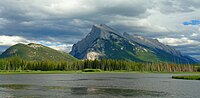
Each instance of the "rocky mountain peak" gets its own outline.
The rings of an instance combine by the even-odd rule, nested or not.
[[[119,59],[136,61],[151,62],[164,61],[168,62],[183,63],[192,63],[197,62],[190,58],[183,55],[180,52],[169,46],[161,43],[157,40],[143,37],[144,36],[135,35],[131,35],[125,32],[123,35],[108,26],[104,24],[97,24],[93,25],[92,29],[88,35],[80,41],[73,45],[72,50],[70,54],[80,59],[92,59],[90,60],[106,58],[113,59]]]
[[[95,41],[98,39],[110,40],[110,38],[122,37],[122,35],[113,29],[108,26],[104,24],[94,24],[92,27],[92,29],[88,35],[80,41],[73,45],[72,50],[74,50],[70,52],[70,54],[75,55],[75,54],[85,52],[88,48],[93,46]]]
[[[119,33],[105,24],[94,24],[92,29],[101,29],[99,30],[104,31],[116,33]]]
[[[96,39],[97,38],[110,39],[108,38],[112,35],[116,35],[123,36],[121,34],[108,26],[104,24],[94,24],[91,31],[88,35],[87,37],[92,37]]]
[[[179,52],[181,51],[176,50],[173,48],[167,45],[165,45],[161,43],[156,39],[152,39],[146,38],[142,36],[137,35],[133,35],[133,36],[127,33],[122,34],[129,40],[133,42],[135,42],[139,44],[147,47],[157,51],[161,50],[171,54],[175,55],[179,57],[180,57],[183,55]]]

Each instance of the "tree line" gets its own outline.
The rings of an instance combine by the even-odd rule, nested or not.
[[[142,71],[161,72],[193,72],[200,71],[199,67],[195,66],[196,65],[184,64],[180,64],[166,63],[160,62],[152,63],[143,63],[130,61],[118,60],[105,59],[101,60],[82,60],[70,62],[71,61],[61,61],[57,62],[53,61],[29,61],[18,58],[20,57],[15,56],[10,58],[4,59],[0,59],[0,70],[32,70],[51,71],[57,70],[66,71],[80,70],[87,69],[100,69],[104,71],[115,71],[119,70],[130,71]]]

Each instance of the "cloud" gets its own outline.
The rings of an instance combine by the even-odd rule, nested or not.
[[[61,44],[57,45],[51,45],[48,47],[55,49],[55,50],[64,51],[68,53],[70,52],[73,45],[74,44]]]
[[[36,25],[34,21],[24,21],[20,23],[21,25],[26,26],[32,26]]]
[[[24,36],[26,37],[33,36],[37,37],[37,35],[45,35],[44,31],[45,32],[56,31],[50,33],[49,32],[50,36],[58,37],[56,33],[59,32],[64,32],[64,35],[68,35],[80,37],[90,30],[88,30],[92,24],[98,23],[111,24],[111,26],[116,27],[120,25],[125,28],[121,29],[128,29],[125,31],[140,32],[168,32],[172,31],[174,26],[170,19],[174,19],[167,17],[166,13],[161,13],[165,10],[173,9],[171,13],[175,13],[175,10],[185,10],[189,8],[185,4],[191,4],[188,6],[191,6],[197,3],[195,1],[191,3],[186,0],[187,3],[181,1],[181,0],[174,1],[154,0],[156,1],[144,0],[117,0],[109,1],[103,0],[99,1],[83,0],[58,0],[60,1],[50,0],[46,1],[40,0],[29,1],[25,0],[7,0],[5,1],[0,1],[0,16],[12,22],[1,31],[10,32],[21,32],[19,36]],[[171,26],[169,28],[169,22]],[[195,5],[195,9],[197,6]],[[186,12],[190,12],[189,10]]]
[[[70,52],[73,45],[74,44],[64,44],[60,42],[56,42],[46,41],[41,40],[43,41],[30,41],[32,42],[42,44],[49,47],[54,49],[57,50],[61,51]]]
[[[166,14],[181,13],[185,13],[194,11],[194,7],[197,7],[193,5],[198,2],[195,1],[197,0],[183,0],[185,1],[179,0],[158,0],[161,2],[157,2],[155,3],[159,6],[158,7],[162,13]]]
[[[35,43],[42,44],[44,45],[60,51],[70,52],[69,51],[71,50],[72,44],[64,44],[59,42],[55,42],[40,40],[35,41],[37,40],[29,40],[25,38],[18,36],[12,36],[0,35],[0,40],[1,38],[0,42],[0,46],[10,46],[20,43],[26,44],[31,43]]]
[[[193,20],[189,21],[183,22],[183,25],[200,25],[200,20]]]
[[[194,25],[196,21],[186,21],[189,20],[193,20],[197,19],[200,15],[200,4],[199,0],[114,0],[110,1],[106,0],[44,0],[0,0],[0,35],[8,36],[12,36],[12,38],[17,40],[19,40],[15,42],[24,42],[20,40],[39,42],[38,41],[52,42],[51,44],[55,42],[59,42],[63,45],[58,46],[52,45],[52,47],[60,47],[60,50],[63,50],[69,46],[75,43],[80,40],[88,34],[93,24],[98,24],[103,23],[108,25],[114,28],[120,32],[129,32],[133,34],[139,34],[149,38],[169,38],[180,39],[181,43],[185,40],[186,43],[191,44],[195,43],[186,41],[187,40],[200,41],[200,39],[198,38],[200,30],[199,25]],[[200,47],[192,45],[187,45],[188,47],[186,47],[189,51],[189,47],[194,47],[198,50]],[[9,43],[3,42],[5,44],[14,44],[9,41]],[[188,39],[182,39],[186,36]],[[4,49],[0,47],[0,50]],[[186,27],[183,22],[187,25]],[[176,41],[177,43],[180,41]],[[177,46],[180,44],[176,44]],[[182,51],[180,47],[179,49]]]
[[[200,34],[194,33],[191,33],[193,34],[189,36],[193,37],[196,37]]]
[[[2,18],[0,18],[0,30],[2,28],[6,25],[10,23],[10,21],[6,19]]]
[[[1,35],[0,37],[1,41],[0,39],[0,45],[3,46],[9,46],[19,43],[27,43],[28,41],[28,40],[22,37],[18,36],[11,36]]]
[[[179,46],[192,45],[200,45],[200,42],[195,40],[191,40],[191,39],[184,37],[180,38],[157,38],[159,41],[165,44],[173,46]]]

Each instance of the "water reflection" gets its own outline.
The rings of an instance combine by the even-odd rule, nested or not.
[[[24,89],[29,88],[27,87],[31,85],[23,84],[0,84],[0,88],[4,88],[16,90],[18,89],[21,90],[19,89]]]
[[[88,80],[95,81],[103,81],[116,79],[117,80],[121,79],[122,80],[130,80],[139,79],[139,78],[125,77],[109,77],[103,78],[105,77],[100,77],[98,78],[83,78],[79,79],[65,80],[56,80],[59,81],[90,81]]]
[[[171,78],[172,74],[65,74],[51,74],[45,75],[41,74],[35,75],[36,74],[30,75],[22,74],[24,75],[0,75],[0,98],[78,98],[82,97],[87,98],[117,98],[115,97],[122,98],[153,98],[157,97],[168,98],[172,97],[177,98],[186,98],[184,97],[193,98],[199,98],[200,95],[199,90],[200,85],[199,81],[175,80]],[[192,88],[193,90],[189,89]]]
[[[51,92],[56,92],[61,95],[65,96],[70,95],[80,96],[85,95],[101,95],[118,96],[125,96],[123,97],[129,96],[133,96],[135,97],[143,95],[144,96],[149,96],[153,97],[153,96],[157,97],[162,96],[166,96],[167,94],[167,93],[155,91],[140,90],[132,89],[114,88],[97,87],[93,86],[89,87],[73,87],[55,86],[40,86],[36,85],[18,84],[0,84],[0,87],[1,91],[11,94],[3,97],[7,97],[11,95],[15,97],[34,97],[32,96],[24,94],[23,96],[24,90],[31,92],[40,91],[41,94],[43,94]],[[38,97],[44,96],[42,95],[38,96],[40,95],[34,95]],[[51,94],[47,95],[45,96],[47,97]],[[64,91],[62,92],[57,92],[59,91]],[[3,87],[4,89],[4,90],[2,89]]]
[[[154,97],[153,96],[157,97],[162,96],[166,96],[167,94],[167,93],[155,91],[139,90],[131,89],[115,88],[104,88],[98,87],[100,88],[92,87],[72,87],[71,89],[71,93],[74,95],[97,95],[101,94],[106,95],[121,96],[133,96],[135,97],[143,95],[144,96],[150,96]]]
[[[80,79],[68,80],[56,80],[59,81],[87,81],[89,80],[94,81],[92,80],[97,81],[98,81],[111,80],[109,79],[105,79],[97,78],[93,78],[91,79]]]

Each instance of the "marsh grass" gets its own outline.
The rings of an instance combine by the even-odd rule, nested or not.
[[[83,69],[82,72],[102,72],[102,70],[100,69]]]
[[[200,80],[200,75],[184,75],[182,76],[172,76],[173,79],[180,79],[193,80]]]
[[[71,71],[43,71],[39,70],[35,71],[31,70],[25,70],[21,71],[9,70],[10,71],[6,70],[8,71],[4,70],[2,70],[1,69],[0,74],[4,75],[2,74],[78,74],[82,72],[81,70]]]
[[[58,71],[60,70],[49,71],[33,70],[0,70],[0,75],[15,74],[91,74],[95,73],[95,74],[99,73],[100,74],[105,74],[103,73],[107,74],[110,73],[108,74],[115,73],[130,73],[134,74],[136,73],[151,74],[195,74],[193,75],[199,74],[200,77],[200,72],[158,72],[154,71],[156,72],[148,71],[131,71],[121,70],[105,71],[98,69],[83,69],[85,70],[81,70],[65,71]]]

